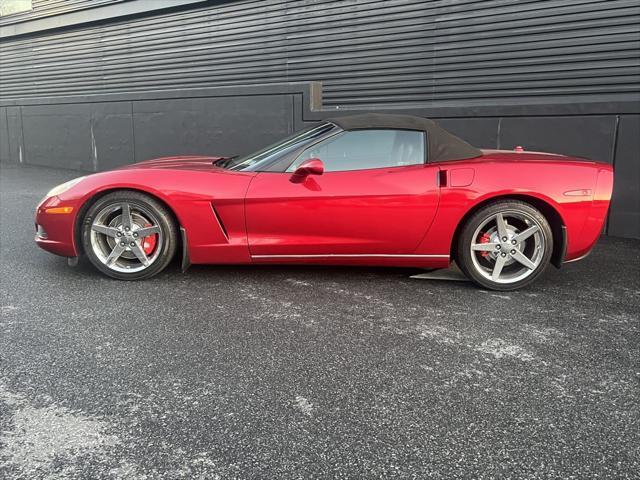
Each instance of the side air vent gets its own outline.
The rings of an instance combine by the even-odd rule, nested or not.
[[[229,238],[228,233],[222,220],[215,206],[216,205],[211,204],[214,215],[220,227],[222,232],[228,242]]]

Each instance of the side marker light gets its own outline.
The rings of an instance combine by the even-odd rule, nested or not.
[[[65,206],[67,207],[55,207],[47,208],[45,209],[45,213],[50,214],[68,214],[73,212],[74,208],[69,206]]]

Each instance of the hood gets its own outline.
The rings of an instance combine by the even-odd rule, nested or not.
[[[143,161],[121,167],[121,169],[162,169],[185,170],[198,170],[202,171],[217,170],[223,170],[213,165],[213,162],[229,157],[221,156],[175,156],[173,157],[165,157]]]

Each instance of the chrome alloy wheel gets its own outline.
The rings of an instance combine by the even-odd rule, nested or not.
[[[161,252],[164,240],[159,220],[151,210],[142,206],[125,202],[105,207],[96,214],[91,225],[90,242],[93,252],[102,263],[110,269],[117,272],[126,273],[138,272],[147,268],[157,260]]]
[[[531,275],[538,267],[544,258],[546,245],[541,226],[533,216],[521,211],[504,211],[490,216],[483,220],[473,234],[470,250],[473,265],[477,272],[485,278],[493,282],[504,284],[509,284],[521,281]]]

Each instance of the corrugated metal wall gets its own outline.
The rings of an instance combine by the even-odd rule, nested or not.
[[[631,100],[640,90],[640,7],[637,0],[502,0],[412,1],[401,0],[285,1],[270,0],[229,2],[102,25],[3,40],[0,46],[0,99],[137,91],[142,90],[300,81],[322,81],[325,106],[452,104],[483,104],[487,105]],[[40,0],[41,4],[61,2]]]

